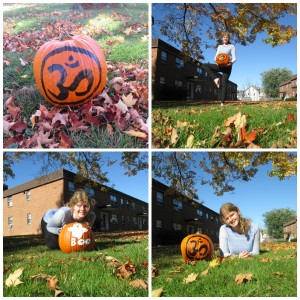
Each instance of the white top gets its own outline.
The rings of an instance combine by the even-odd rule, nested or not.
[[[236,53],[235,46],[231,44],[226,44],[228,45],[220,45],[218,46],[215,58],[216,61],[216,56],[221,53],[225,53],[229,55],[230,59],[230,62],[233,63],[236,61]]]

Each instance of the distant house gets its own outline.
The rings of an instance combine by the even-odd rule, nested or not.
[[[286,241],[290,241],[297,238],[297,219],[295,219],[283,225],[284,233],[284,240]]]
[[[241,100],[245,100],[258,101],[264,99],[266,95],[265,94],[262,90],[263,89],[253,86],[251,86],[244,91],[244,92]]]
[[[177,49],[165,42],[159,39],[152,39],[152,96],[154,101],[187,100],[219,100],[221,96],[221,91],[207,73],[201,66],[201,63],[191,58],[185,60],[182,58],[181,51]],[[229,80],[227,91],[226,100],[237,100],[237,85]]]
[[[283,100],[290,98],[296,98],[297,96],[297,75],[294,75],[288,80],[280,84],[279,87],[280,98]]]

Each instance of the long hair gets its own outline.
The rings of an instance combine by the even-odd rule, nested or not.
[[[89,210],[87,215],[84,220],[87,225],[91,225],[91,218],[90,214],[95,204],[95,200],[89,197],[86,191],[82,189],[79,189],[75,191],[70,200],[67,204],[66,202],[66,206],[71,208],[73,214],[74,208],[74,206],[77,205],[78,202],[83,201],[87,206]]]
[[[240,221],[239,223],[241,228],[241,232],[244,234],[248,231],[251,223],[251,219],[247,218],[244,218],[241,213],[237,206],[231,203],[225,203],[220,209],[220,220],[224,225],[225,223],[224,216],[233,211],[238,212],[240,213]]]

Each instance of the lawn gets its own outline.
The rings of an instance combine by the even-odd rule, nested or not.
[[[172,246],[154,247],[152,251],[153,272],[152,279],[152,292],[164,297],[297,297],[297,247],[296,243],[263,243],[261,246],[261,254],[257,256],[247,259],[227,258],[221,261],[217,255],[215,260],[209,261],[201,261],[194,263],[185,264],[180,254],[180,247]]]
[[[144,297],[148,295],[147,287],[148,273],[148,236],[147,232],[140,232],[104,233],[95,233],[96,241],[95,250],[89,252],[69,253],[64,253],[59,250],[52,251],[42,244],[42,239],[33,237],[21,240],[8,238],[4,238],[4,275],[3,296],[8,297],[49,297],[53,296],[70,297]],[[8,287],[5,283],[8,277],[19,269],[23,270],[19,278],[21,283],[17,285]]]
[[[170,107],[157,107],[152,109],[152,143],[154,148],[296,148],[297,144],[297,102],[293,101],[275,101],[273,102],[254,102],[229,103],[222,107],[218,104],[195,104],[189,105],[183,104]]]
[[[92,4],[32,4],[5,4],[3,10],[3,60],[4,64],[3,75],[4,113],[4,148],[147,148],[148,136],[148,129],[146,123],[148,116],[148,4]],[[38,49],[47,41],[59,39],[66,31],[74,35],[81,34],[90,36],[102,47],[107,62],[108,72],[108,79],[103,92],[86,104],[76,107],[57,108],[48,103],[43,97],[37,88],[33,74],[33,60]]]

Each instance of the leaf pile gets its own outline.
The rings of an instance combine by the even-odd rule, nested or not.
[[[4,104],[5,113],[4,116],[4,133],[6,137],[3,147],[28,148],[72,148],[72,135],[77,132],[82,131],[89,135],[92,127],[102,127],[106,128],[109,136],[116,131],[120,131],[128,135],[136,137],[146,143],[148,138],[148,125],[146,124],[148,105],[148,89],[145,83],[148,76],[148,71],[135,65],[110,63],[108,67],[110,72],[114,73],[117,76],[111,80],[103,92],[90,102],[83,105],[77,108],[59,108],[55,107],[49,108],[41,104],[40,109],[35,112],[29,120],[23,119],[21,108],[16,105],[13,96],[9,97]]]

